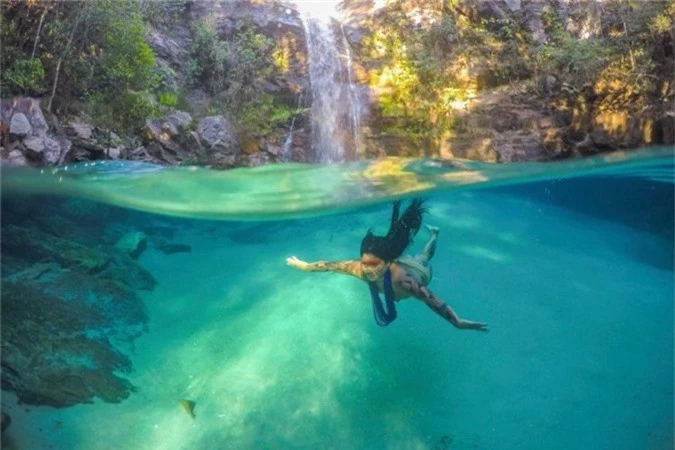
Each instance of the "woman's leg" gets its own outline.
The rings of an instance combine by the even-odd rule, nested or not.
[[[439,228],[433,226],[425,225],[429,232],[429,238],[421,254],[417,255],[417,259],[425,265],[428,265],[429,261],[432,259],[435,254],[436,250],[436,245],[437,237],[439,232]]]

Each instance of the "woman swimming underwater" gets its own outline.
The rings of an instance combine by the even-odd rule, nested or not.
[[[488,330],[488,324],[461,319],[454,310],[430,291],[427,287],[432,277],[432,270],[429,261],[435,255],[438,228],[427,226],[430,233],[429,239],[421,253],[416,256],[401,256],[419,230],[422,224],[422,215],[426,210],[421,199],[414,199],[400,216],[400,201],[394,202],[389,231],[386,236],[376,236],[369,230],[361,242],[361,259],[335,262],[321,261],[310,263],[301,260],[293,256],[286,259],[289,266],[306,271],[330,271],[354,276],[368,283],[370,289],[375,319],[378,325],[385,326],[397,318],[395,302],[412,296],[423,301],[435,312],[459,329]],[[385,299],[384,306],[379,293],[384,293]]]

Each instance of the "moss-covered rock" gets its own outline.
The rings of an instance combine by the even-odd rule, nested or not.
[[[2,388],[14,391],[21,402],[62,407],[84,402],[91,402],[94,397],[99,397],[106,401],[118,402],[129,396],[133,389],[128,381],[120,377],[117,373],[128,373],[131,368],[130,360],[114,347],[104,333],[96,332],[108,324],[105,311],[79,297],[68,299],[50,294],[32,284],[21,282],[3,282],[2,298]]]
[[[1,344],[3,389],[15,391],[21,402],[61,407],[91,401],[96,397],[113,402],[121,401],[133,391],[133,387],[123,376],[131,370],[131,362],[126,354],[133,341],[145,330],[149,317],[143,302],[135,292],[140,289],[152,289],[157,282],[133,257],[142,239],[131,239],[137,244],[129,248],[116,248],[113,240],[106,240],[105,228],[114,236],[124,235],[131,228],[111,221],[116,215],[115,210],[106,211],[92,203],[74,203],[64,200],[40,198],[11,198],[3,197],[2,243]],[[84,211],[103,220],[79,221]],[[52,214],[57,205],[61,207],[59,215]]]

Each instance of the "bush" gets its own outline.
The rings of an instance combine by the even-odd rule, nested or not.
[[[251,88],[252,82],[257,78],[268,76],[273,70],[273,57],[270,53],[274,42],[269,38],[254,31],[252,27],[246,24],[242,24],[238,26],[234,35],[230,40],[221,40],[212,23],[203,21],[196,24],[193,29],[193,40],[190,58],[188,62],[188,75],[193,86],[203,86],[213,95],[227,91],[230,106],[236,110],[245,103],[248,96],[256,96],[255,89]]]
[[[177,107],[179,102],[178,103],[178,98],[177,94],[166,92],[165,93],[161,93],[159,96],[159,102],[161,105],[173,108]]]
[[[44,89],[45,73],[44,68],[40,59],[35,58],[33,59],[21,59],[14,62],[8,70],[2,72],[2,79],[3,91],[32,95]]]
[[[290,106],[282,104],[276,104],[273,97],[268,94],[263,94],[258,101],[248,102],[242,106],[236,117],[237,124],[241,127],[251,136],[263,136],[271,132],[278,127],[286,125],[291,118],[295,113],[295,109]]]
[[[141,131],[146,119],[149,117],[157,116],[159,113],[157,105],[153,101],[152,96],[146,92],[140,92],[128,91],[123,93],[113,102],[103,93],[94,93],[87,96],[87,99],[90,105],[92,116],[98,124],[124,134],[137,134]]]

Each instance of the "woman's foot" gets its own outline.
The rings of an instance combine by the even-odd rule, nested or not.
[[[438,234],[439,232],[439,228],[435,226],[427,225],[425,223],[425,226],[430,234],[430,235],[434,236]]]

